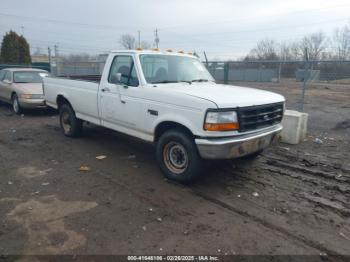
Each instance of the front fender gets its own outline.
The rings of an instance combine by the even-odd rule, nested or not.
[[[153,129],[153,134],[155,134],[156,128],[162,123],[167,122],[171,122],[182,125],[183,126],[190,130],[192,134],[197,135],[198,135],[198,128],[195,123],[198,121],[194,121],[184,116],[177,114],[165,114],[161,116],[154,122]]]

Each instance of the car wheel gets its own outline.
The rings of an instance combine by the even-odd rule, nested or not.
[[[18,115],[20,115],[22,112],[22,108],[21,108],[17,94],[14,94],[12,97],[12,107],[14,112]]]
[[[81,120],[77,118],[73,109],[69,104],[64,104],[60,107],[59,112],[60,125],[62,130],[62,131],[66,136],[71,137],[76,137],[80,136],[82,132],[83,124],[82,120]]]
[[[159,139],[156,146],[156,155],[158,163],[165,177],[169,179],[174,180],[181,183],[188,183],[192,182],[200,176],[202,172],[202,160],[199,154],[196,146],[192,137],[184,132],[179,131],[175,130],[169,130],[162,135]]]

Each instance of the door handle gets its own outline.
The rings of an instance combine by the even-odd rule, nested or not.
[[[103,88],[100,90],[103,92],[110,92],[110,89],[107,87]]]

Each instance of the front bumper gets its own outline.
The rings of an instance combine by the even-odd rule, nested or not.
[[[283,129],[282,125],[279,124],[271,128],[258,132],[250,134],[233,137],[225,138],[216,138],[200,139],[202,138],[195,139],[195,142],[199,151],[201,157],[205,159],[231,159],[240,157],[248,155],[256,152],[267,147],[277,139],[278,135]]]
[[[42,108],[46,107],[46,104],[44,99],[19,99],[19,103],[22,108],[32,109],[35,108]]]

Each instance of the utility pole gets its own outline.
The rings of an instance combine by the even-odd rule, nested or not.
[[[23,37],[24,35],[24,26],[21,26],[21,31]]]
[[[52,71],[51,66],[51,49],[52,48],[48,47],[48,55],[49,63],[50,73]]]
[[[141,39],[140,35],[141,33],[139,29],[138,32],[138,48],[141,48]]]
[[[158,34],[158,29],[155,29],[155,40],[154,40],[156,48],[159,48],[159,44],[160,40]]]
[[[48,50],[48,55],[50,66],[51,64],[51,49],[49,45]]]
[[[300,106],[300,111],[303,112],[304,112],[304,106],[305,94],[306,90],[307,82],[309,79],[309,53],[307,48],[305,48],[305,63],[304,76],[302,90],[302,94]]]
[[[56,63],[58,61],[59,53],[59,49],[57,44],[55,45],[54,46],[54,51]]]
[[[58,44],[57,44],[55,45],[54,46],[55,61],[56,67],[56,74],[59,75],[60,75],[60,67],[58,59],[59,61],[59,53]]]

